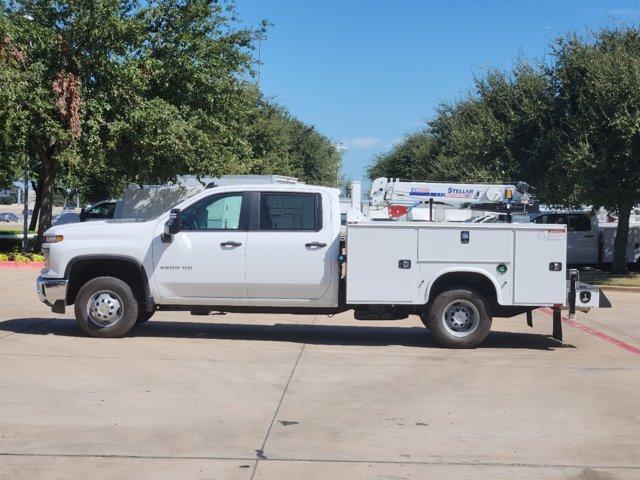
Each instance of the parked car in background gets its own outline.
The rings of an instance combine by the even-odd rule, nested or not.
[[[107,200],[101,201],[83,208],[80,212],[79,217],[79,221],[81,222],[93,220],[100,220],[113,219],[118,201],[111,199]]]
[[[14,213],[10,212],[1,212],[0,215],[0,222],[18,222],[20,221],[20,217]]]
[[[71,203],[64,206],[64,210],[51,221],[53,226],[87,221],[96,220],[104,220],[114,218],[114,214],[118,200],[104,200],[88,206],[84,208],[78,213],[73,211]]]
[[[55,216],[52,220],[52,226],[62,225],[64,224],[80,222],[80,218],[78,213],[74,212],[63,211],[61,214]]]
[[[544,212],[532,219],[532,223],[541,224],[562,224],[567,226],[567,264],[575,266],[583,266],[606,267],[610,266],[613,260],[613,247],[617,223],[599,223],[596,215],[590,211],[549,211]],[[636,269],[640,268],[640,225],[630,225],[627,249],[627,262],[630,268]]]

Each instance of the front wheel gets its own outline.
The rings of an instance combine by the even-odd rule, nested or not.
[[[474,291],[463,289],[454,289],[441,292],[431,304],[425,314],[421,315],[421,319],[430,332],[439,344],[445,347],[460,348],[475,348],[485,339],[490,330],[492,321],[486,310],[483,300]]]
[[[94,337],[109,338],[120,337],[126,334],[136,323],[139,313],[139,306],[134,294],[129,285],[116,277],[97,277],[84,284],[80,289],[76,298],[74,309],[76,321],[82,330],[87,334]]]

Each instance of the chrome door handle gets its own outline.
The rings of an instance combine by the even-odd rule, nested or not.
[[[222,247],[238,247],[242,245],[242,243],[240,242],[230,241],[227,241],[220,243],[221,248]]]
[[[318,242],[310,242],[305,244],[305,246],[308,248],[322,248],[327,246],[327,244],[326,243]]]

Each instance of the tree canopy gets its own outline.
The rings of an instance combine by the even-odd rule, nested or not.
[[[263,97],[251,80],[255,61],[252,54],[257,34],[262,34],[266,24],[251,28],[237,24],[233,2],[202,0],[25,0],[0,2],[0,182],[14,180],[26,153],[30,162],[31,176],[35,179],[40,211],[39,234],[50,225],[53,192],[58,186],[79,190],[88,201],[118,194],[129,183],[164,183],[184,174],[216,176],[233,173],[279,173],[296,175],[308,181],[337,185],[340,157],[330,140]]]
[[[389,152],[379,156],[369,170],[370,177],[388,176],[416,179],[466,181],[527,181],[542,201],[551,204],[603,206],[620,215],[614,255],[614,271],[626,270],[626,246],[631,208],[640,203],[640,28],[624,28],[602,29],[587,36],[567,35],[554,42],[550,50],[550,61],[534,63],[520,60],[509,73],[493,70],[475,79],[473,89],[462,99],[441,106],[423,130],[409,135]]]

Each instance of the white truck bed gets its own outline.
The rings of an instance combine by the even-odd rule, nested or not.
[[[481,274],[491,281],[497,293],[497,302],[501,305],[551,306],[564,304],[566,299],[566,227],[562,225],[443,223],[393,222],[364,222],[347,225],[347,304],[424,304],[429,297],[430,288],[439,277],[450,272],[471,272]],[[561,262],[560,271],[550,271],[551,262]],[[498,271],[499,264],[507,267],[503,274]],[[468,236],[468,243],[463,243],[462,236]]]

